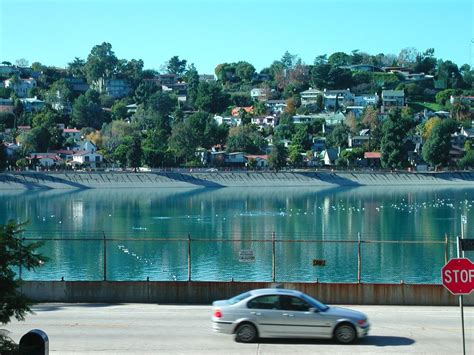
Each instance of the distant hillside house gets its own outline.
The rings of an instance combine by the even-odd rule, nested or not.
[[[404,106],[405,104],[405,95],[403,90],[383,90],[381,95],[383,112],[384,111],[385,111],[392,108],[400,108]]]
[[[268,155],[246,155],[244,156],[247,161],[246,165],[248,166],[250,160],[255,160],[256,162],[256,167],[259,168],[263,168],[268,166]]]
[[[231,115],[235,117],[239,116],[240,115],[240,111],[243,110],[248,113],[253,113],[253,106],[250,106],[246,107],[234,107],[231,112]]]
[[[41,110],[45,107],[45,102],[41,100],[39,100],[36,96],[33,98],[26,98],[20,99],[23,105],[25,112],[37,112]]]
[[[265,100],[267,97],[267,90],[262,88],[253,88],[252,90],[251,88],[250,94],[251,98],[255,100]]]
[[[200,74],[199,77],[199,81],[202,82],[214,82],[215,80],[215,76],[212,74]]]
[[[0,112],[11,113],[15,112],[14,111],[14,103],[12,99],[8,98],[9,99],[1,98],[0,99]]]
[[[131,86],[126,80],[122,79],[99,79],[93,84],[93,88],[101,93],[105,94],[114,98],[120,98],[126,96],[131,90]]]
[[[216,115],[216,116],[213,117],[217,124],[220,125],[225,124],[229,126],[233,127],[241,125],[241,118],[237,117],[224,117]]]
[[[59,165],[62,161],[58,154],[54,153],[31,153],[27,158],[30,162],[34,162],[35,161],[42,167],[48,168]]]
[[[265,103],[266,107],[268,107],[272,114],[279,114],[283,113],[287,106],[287,104],[285,100],[267,100]]]
[[[16,80],[8,79],[4,81],[4,87],[7,88],[11,88],[19,98],[24,98],[28,96],[28,91],[33,88],[37,86],[36,81],[35,79],[31,78],[26,79],[18,78],[18,80]]]
[[[252,117],[251,119],[251,123],[256,125],[260,127],[258,128],[263,128],[268,126],[275,127],[276,120],[275,117],[271,116],[267,116],[265,117]]]
[[[78,141],[81,139],[81,131],[75,128],[66,128],[65,130],[64,128],[62,135],[66,140],[69,138],[73,138],[73,140],[77,142]]]
[[[317,102],[317,98],[319,95],[323,96],[323,92],[318,89],[310,88],[307,90],[303,91],[300,93],[302,106],[303,105],[304,106],[311,104],[315,104]]]

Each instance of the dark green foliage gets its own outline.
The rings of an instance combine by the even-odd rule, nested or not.
[[[7,165],[7,156],[6,147],[1,139],[0,140],[0,172],[4,170],[6,170],[5,169]]]
[[[198,86],[197,96],[195,102],[195,107],[200,110],[209,112],[214,113],[220,113],[224,111],[229,106],[230,102],[229,95],[223,92],[221,86],[217,83],[200,82]]]
[[[25,243],[19,238],[22,231],[23,224],[17,224],[13,221],[9,221],[6,225],[0,225],[0,323],[5,324],[9,323],[12,317],[20,321],[25,319],[26,314],[31,312],[32,302],[20,292],[20,287],[21,283],[15,271],[19,267],[29,270],[35,269],[47,260],[35,251],[41,246],[41,243]],[[14,350],[14,344],[0,334],[0,353],[6,353],[7,350]]]
[[[328,147],[345,148],[348,146],[348,137],[350,130],[348,126],[343,123],[339,123],[341,124],[337,124],[327,138],[326,144]]]
[[[129,167],[133,168],[136,172],[137,168],[141,166],[141,161],[143,153],[141,145],[141,137],[138,135],[134,135],[130,140],[129,146],[126,155],[127,162]]]
[[[262,150],[265,145],[265,140],[261,134],[256,128],[251,125],[241,126],[235,127],[230,129],[226,144],[228,152],[243,152],[251,154],[260,154]]]
[[[5,112],[0,112],[0,125],[2,125],[6,128],[13,128],[15,120],[15,116],[13,113]]]
[[[268,160],[269,167],[273,169],[278,170],[277,171],[286,166],[286,163],[288,155],[287,151],[283,144],[279,143],[275,143],[277,144],[274,144],[269,155]]]
[[[400,169],[407,165],[408,158],[408,154],[405,146],[404,141],[409,131],[413,126],[413,121],[409,118],[403,115],[399,109],[389,111],[388,117],[382,126],[382,130],[381,151],[382,155],[381,159],[382,167],[390,169]]]
[[[8,88],[0,87],[0,98],[10,98],[13,91],[12,89]]]
[[[87,127],[92,127],[98,129],[102,127],[103,123],[107,121],[107,115],[103,111],[100,102],[100,98],[98,92],[93,90],[89,90],[84,94],[79,96],[75,101],[72,108],[72,118],[71,122],[78,128]]]
[[[180,60],[178,56],[174,56],[167,62],[166,67],[166,69],[169,74],[176,74],[177,76],[181,76],[185,73],[186,65],[187,61],[184,59]]]
[[[457,123],[453,120],[444,120],[433,128],[425,144],[423,145],[422,152],[423,157],[426,162],[437,168],[448,165],[450,159],[451,139],[451,134],[454,133],[457,128]]]

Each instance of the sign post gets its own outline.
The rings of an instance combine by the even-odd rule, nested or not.
[[[454,295],[458,295],[461,314],[462,338],[463,354],[465,355],[465,341],[463,301],[463,295],[469,295],[474,289],[474,264],[468,259],[464,257],[464,250],[472,250],[474,243],[474,239],[464,239],[464,226],[467,222],[466,216],[461,216],[461,238],[457,237],[457,258],[449,260],[443,267],[441,271],[442,282],[445,288],[449,290]]]

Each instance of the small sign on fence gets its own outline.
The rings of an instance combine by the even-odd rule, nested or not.
[[[464,251],[474,251],[474,239],[461,239],[461,249]]]
[[[255,260],[255,258],[254,251],[250,249],[251,250],[240,250],[239,255],[239,262],[254,262]]]
[[[326,266],[326,260],[324,259],[313,259],[313,266]]]

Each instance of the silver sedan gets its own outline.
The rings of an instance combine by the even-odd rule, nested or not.
[[[260,337],[265,338],[269,337],[286,338],[333,338],[338,342],[347,344],[367,335],[369,330],[369,323],[366,315],[360,312],[340,307],[328,306],[309,296],[299,291],[284,289],[258,289],[243,293],[230,299],[213,302],[213,312],[212,321],[214,330],[221,333],[235,334],[235,340],[239,342],[254,342]]]

